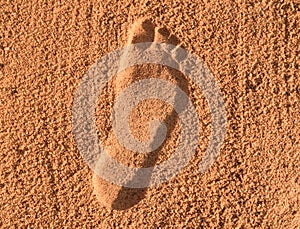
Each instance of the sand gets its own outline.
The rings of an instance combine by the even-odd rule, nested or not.
[[[299,101],[300,3],[296,1],[176,1],[172,2],[145,1],[69,2],[39,1],[23,2],[18,1],[0,2],[0,122],[0,161],[0,196],[0,228],[45,228],[77,227],[86,228],[278,228],[298,228],[300,224],[299,198],[300,190],[299,172],[300,158]],[[208,143],[211,125],[209,109],[202,93],[192,83],[185,85],[201,116],[199,145],[194,160],[174,178],[157,187],[134,191],[129,195],[137,199],[125,201],[126,196],[117,198],[105,198],[105,185],[97,186],[94,174],[78,151],[72,131],[72,108],[73,98],[82,77],[97,59],[114,50],[127,44],[133,24],[145,17],[150,19],[157,28],[166,28],[182,46],[202,59],[213,73],[224,96],[227,115],[227,132],[218,158],[204,174],[199,174],[198,165]],[[111,82],[99,99],[97,111],[97,126],[99,130],[99,138],[107,139],[107,147],[110,146],[109,112],[114,98],[115,82]],[[171,131],[168,141],[154,162],[163,161],[171,155],[176,131],[176,117],[170,119]],[[133,155],[136,160],[130,160],[130,155],[119,158],[117,147],[111,153],[124,164],[139,166],[145,162],[144,158]],[[163,110],[161,117],[168,117],[172,112],[171,108],[154,101]],[[132,125],[139,137],[148,136],[145,127]],[[179,72],[170,73],[164,67],[162,76],[179,83],[174,78]],[[141,113],[151,105],[144,103],[133,115]],[[150,116],[157,113],[154,107],[143,120],[147,122]],[[156,72],[159,66],[148,66],[149,72]],[[127,83],[117,80],[120,90]],[[107,190],[118,190],[107,185]],[[144,72],[147,66],[141,66]],[[131,73],[137,70],[127,69]]]

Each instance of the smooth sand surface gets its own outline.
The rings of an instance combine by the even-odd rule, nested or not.
[[[0,162],[0,228],[7,228],[230,228],[299,228],[300,222],[300,153],[300,117],[300,73],[300,3],[296,1],[163,1],[120,1],[90,2],[76,1],[65,2],[47,1],[26,1],[0,1]],[[129,84],[135,80],[151,76],[168,80],[180,86],[192,99],[201,118],[199,128],[201,134],[196,155],[190,164],[174,178],[158,187],[138,190],[121,188],[102,180],[93,173],[80,154],[76,146],[72,131],[72,107],[73,97],[85,72],[101,57],[117,48],[141,41],[160,41],[181,45],[201,58],[213,73],[224,96],[227,115],[227,132],[218,158],[204,174],[199,174],[198,167],[209,140],[211,126],[210,111],[205,98],[200,89],[178,72],[161,66],[149,65],[130,68],[117,76],[109,83],[99,98],[97,109],[97,126],[100,138],[115,159],[128,166],[152,166],[165,160],[171,155],[176,145],[178,130],[177,118],[171,107],[158,101],[146,101],[134,110],[131,117],[132,133],[141,140],[148,139],[147,125],[152,117],[164,119],[169,127],[168,138],[161,148],[149,156],[130,153],[117,144],[111,132],[110,113],[115,96]]]

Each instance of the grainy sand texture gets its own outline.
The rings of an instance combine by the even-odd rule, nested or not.
[[[295,0],[250,1],[144,1],[39,1],[0,1],[0,198],[0,228],[238,228],[300,228],[300,70],[300,2]],[[199,116],[199,136],[197,150],[191,162],[173,178],[156,187],[138,189],[121,187],[101,178],[90,168],[77,148],[72,129],[72,108],[74,96],[83,76],[98,59],[118,48],[140,42],[164,42],[179,46],[198,56],[210,69],[223,95],[227,115],[226,134],[219,155],[209,169],[203,175],[199,171],[199,164],[206,150],[211,134],[211,116],[207,100],[198,86],[179,71],[156,64],[145,64],[128,68],[108,82],[98,99],[96,111],[96,124],[99,137],[104,147],[116,161],[130,167],[150,167],[168,160],[178,145],[180,128],[178,116],[171,106],[157,99],[145,100],[132,111],[129,122],[133,136],[142,141],[149,140],[149,123],[153,118],[163,120],[168,128],[166,141],[156,150],[148,154],[134,153],[120,145],[113,132],[110,116],[116,97],[128,86],[138,80],[152,78],[167,80],[180,87],[191,99]],[[105,168],[104,158],[100,167]]]

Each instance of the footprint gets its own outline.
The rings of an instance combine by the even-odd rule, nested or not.
[[[151,167],[172,153],[172,148],[176,147],[176,136],[179,132],[177,114],[171,107],[163,106],[160,101],[152,101],[154,104],[145,103],[140,106],[140,112],[133,112],[133,123],[132,134],[141,141],[146,140],[149,133],[147,134],[148,125],[153,115],[160,113],[168,128],[167,139],[157,150],[148,154],[144,154],[134,155],[118,145],[114,135],[110,133],[107,138],[106,145],[108,145],[110,155],[118,161],[139,161],[138,167]],[[188,83],[183,74],[176,70],[168,68],[164,66],[154,65],[137,65],[133,67],[128,68],[116,76],[113,80],[113,93],[115,97],[127,87],[134,82],[138,80],[145,79],[150,77],[164,79],[176,84],[184,91],[188,94]],[[147,188],[135,189],[137,188],[126,188],[111,183],[94,174],[92,180],[95,195],[102,205],[111,209],[123,210],[131,207],[139,203],[145,196]],[[129,31],[128,38],[128,45],[131,44],[145,42],[154,42],[169,43],[179,47],[180,43],[179,39],[171,33],[168,29],[156,27],[149,19],[140,19],[134,23]],[[97,163],[97,169],[102,169],[109,170],[106,157],[101,157]],[[185,57],[176,54],[176,48],[174,48],[172,57],[181,60]],[[125,52],[119,64],[122,65],[122,60],[126,61],[127,56]],[[164,111],[156,110],[154,105]],[[141,121],[136,123],[135,117]],[[119,171],[112,170],[113,174]],[[163,150],[166,154],[162,155]],[[139,118],[142,116],[146,118]]]

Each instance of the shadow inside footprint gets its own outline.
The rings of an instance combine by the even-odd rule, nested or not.
[[[113,202],[111,208],[117,210],[124,210],[132,207],[140,202],[144,198],[148,188],[133,188],[121,187],[116,198]],[[166,125],[168,129],[166,139],[170,139],[173,131],[175,130],[176,124],[178,120],[178,115],[174,109],[166,116],[166,117],[163,121]],[[147,156],[143,163],[142,162],[141,168],[150,167],[154,167],[157,161],[161,151],[166,145],[166,140],[159,148],[152,152],[147,154]],[[188,95],[188,82],[184,75],[180,72],[176,70],[172,69],[168,69],[170,75],[174,77],[181,89]],[[154,137],[153,142],[157,142],[155,138],[160,138],[159,132],[162,131],[158,128]],[[175,103],[181,100],[176,93],[175,98]],[[145,181],[149,184],[151,177],[152,176],[145,178],[149,180]],[[176,106],[176,104],[173,105]]]

